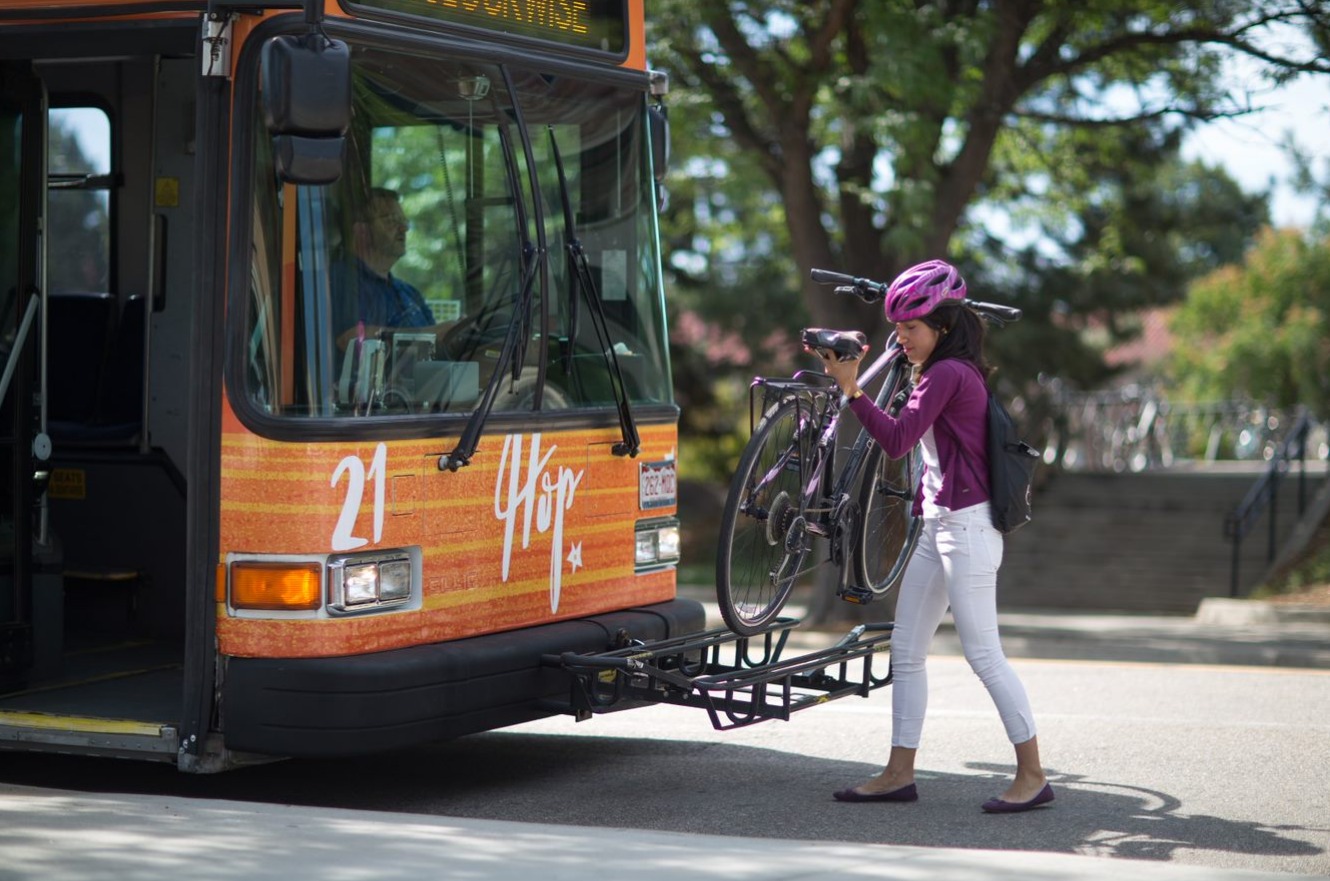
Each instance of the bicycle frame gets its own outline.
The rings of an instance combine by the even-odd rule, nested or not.
[[[872,441],[862,426],[850,447],[848,459],[840,469],[836,467],[836,440],[841,414],[849,399],[845,394],[835,394],[828,385],[829,377],[824,373],[802,370],[789,379],[755,378],[750,387],[750,432],[755,427],[754,412],[766,413],[772,406],[789,399],[795,400],[797,421],[802,425],[805,418],[799,408],[807,398],[809,418],[818,428],[811,464],[799,467],[809,476],[804,480],[795,519],[802,522],[805,533],[831,540],[830,562],[839,567],[838,596],[847,594],[852,547],[846,544],[847,536],[852,539],[856,522],[845,523],[842,514],[850,503],[852,485],[858,476],[860,465]],[[860,373],[861,384],[870,384],[904,355],[892,330],[882,353]],[[885,407],[894,390],[884,386],[877,398],[878,407]],[[765,483],[780,469],[787,466],[788,460],[777,461],[759,483]],[[755,410],[753,395],[758,387],[764,389],[760,410]],[[828,490],[823,489],[834,478]],[[781,577],[778,570],[772,578]]]

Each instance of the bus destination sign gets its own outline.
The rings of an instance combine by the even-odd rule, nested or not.
[[[624,54],[627,46],[626,0],[347,0],[355,6],[400,13],[463,25],[617,55]]]

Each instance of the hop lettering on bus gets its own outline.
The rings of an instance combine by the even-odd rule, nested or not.
[[[374,11],[399,13],[557,43],[563,45],[621,56],[627,49],[627,20],[623,0],[362,0],[351,4],[359,13],[372,15]]]

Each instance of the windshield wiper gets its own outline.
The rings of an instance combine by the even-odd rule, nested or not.
[[[542,242],[534,248],[528,240],[523,246],[524,273],[521,286],[514,298],[514,307],[499,356],[482,398],[465,427],[454,450],[440,457],[437,468],[454,472],[469,464],[478,446],[480,437],[506,373],[511,372],[511,382],[517,382],[525,365],[527,343],[531,336],[532,294],[537,276],[546,265],[547,254]],[[528,229],[526,209],[516,170],[517,162],[506,128],[500,125],[498,132],[503,149],[510,190],[514,195],[514,212],[520,236]],[[513,112],[527,152],[527,166],[534,167],[530,154],[529,141],[508,71],[504,68],[503,73],[507,93],[513,96]],[[537,229],[543,223],[537,202]],[[539,407],[539,390],[533,407]],[[537,383],[544,383],[542,370]]]
[[[500,387],[505,380],[506,367],[510,362],[514,364],[514,372],[521,372],[521,359],[515,356],[515,350],[521,348],[525,338],[529,336],[529,321],[527,316],[531,308],[534,283],[539,268],[543,262],[543,255],[529,259],[522,285],[518,293],[515,306],[494,371],[485,389],[483,397],[466,426],[453,451],[440,457],[438,464],[439,470],[455,471],[469,464],[475,452],[486,420],[491,411]]]
[[[622,437],[622,441],[611,446],[614,455],[636,457],[640,451],[640,439],[631,410],[628,394],[617,355],[610,337],[600,294],[597,288],[583,247],[577,235],[574,214],[568,190],[564,167],[552,124],[548,129],[553,156],[555,161],[564,218],[566,246],[572,283],[581,290],[588,303],[589,312],[599,345],[609,368]],[[570,324],[568,345],[564,354],[565,373],[571,375],[572,353],[578,331],[577,295],[575,289],[570,296]]]

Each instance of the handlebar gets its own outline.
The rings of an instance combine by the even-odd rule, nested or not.
[[[820,284],[832,284],[850,286],[860,286],[885,288],[886,284],[869,279],[851,276],[843,273],[815,268],[810,271],[811,280]]]
[[[868,278],[856,277],[828,270],[813,268],[810,273],[811,280],[819,284],[836,285],[835,292],[839,294],[854,294],[869,303],[880,302],[885,296],[888,285]]]
[[[862,277],[857,277],[829,270],[815,268],[810,271],[810,277],[813,282],[820,284],[835,285],[835,294],[854,294],[868,303],[878,303],[885,298],[889,284]],[[1023,313],[1020,308],[968,299],[961,302],[976,312],[983,318],[999,326],[1009,322],[1019,320]]]
[[[995,322],[1000,325],[1006,322],[1019,320],[1024,312],[1019,308],[1004,305],[966,299],[962,303],[977,312],[983,317]]]

